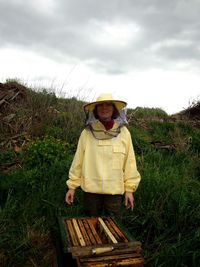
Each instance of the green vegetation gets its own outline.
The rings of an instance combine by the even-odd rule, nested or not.
[[[52,259],[54,254],[54,241],[52,237],[52,232],[57,232],[56,215],[60,213],[72,216],[82,215],[81,190],[77,192],[74,206],[67,206],[64,202],[67,174],[72,161],[78,138],[84,124],[83,103],[75,98],[69,99],[60,99],[45,90],[37,93],[29,89],[25,88],[9,105],[0,106],[3,119],[0,125],[0,243],[0,265],[8,267],[51,266]],[[135,207],[133,212],[128,211],[123,208],[123,224],[136,239],[142,241],[143,253],[147,266],[156,267],[198,267],[200,260],[200,179],[200,130],[194,127],[186,121],[174,121],[162,110],[140,108],[135,114],[135,110],[128,110],[130,121],[129,129],[132,136],[139,170],[142,176],[142,180],[135,197]],[[9,88],[19,88],[20,84],[15,81],[8,81]],[[10,113],[15,115],[9,117]]]
[[[138,108],[128,110],[128,114],[131,114],[138,119],[142,119],[146,120],[151,119],[149,120],[159,119],[163,120],[168,118],[169,117],[167,113],[163,110],[159,108],[148,108],[136,107]]]

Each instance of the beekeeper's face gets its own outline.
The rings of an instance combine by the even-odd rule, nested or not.
[[[97,105],[97,114],[100,120],[103,121],[110,121],[112,117],[114,109],[113,103],[109,102],[104,102],[102,103]]]

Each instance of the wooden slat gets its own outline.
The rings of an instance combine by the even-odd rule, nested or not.
[[[77,219],[77,224],[78,222],[79,227],[84,238],[84,240],[86,244],[87,245],[91,245],[92,244],[90,240],[87,232],[81,219]]]
[[[78,246],[79,244],[79,243],[76,236],[73,226],[71,220],[66,220],[66,222],[67,226],[71,241],[73,246]]]
[[[72,222],[76,233],[80,244],[82,246],[86,246],[86,244],[80,230],[77,222],[76,219],[72,219]]]
[[[95,228],[94,227],[93,223],[89,220],[88,219],[88,223],[93,234],[96,241],[96,244],[102,244],[102,241],[99,236]]]
[[[83,262],[90,262],[103,261],[101,262],[105,261],[114,260],[119,260],[128,258],[139,259],[137,258],[141,259],[141,255],[140,255],[136,253],[130,253],[132,254],[127,254],[111,255],[103,255],[94,257],[80,258],[80,261]]]
[[[121,240],[121,242],[129,242],[129,241],[125,235],[124,234],[115,223],[111,218],[108,218],[108,223],[109,221],[110,225],[115,231]]]
[[[98,220],[100,224],[100,227],[104,232],[108,238],[108,239],[112,241],[112,243],[118,243],[118,242],[111,232],[106,225],[102,219],[102,218],[99,217]]]
[[[96,243],[95,237],[94,237],[92,232],[88,223],[88,220],[87,219],[83,219],[82,221],[86,230],[88,235],[91,242],[91,243],[95,245]]]
[[[64,238],[68,239],[66,240],[67,242],[66,241],[67,245],[68,246],[72,245],[72,241],[70,237],[70,235],[67,224],[67,220],[65,218],[64,223],[64,230],[66,234],[66,236]],[[65,240],[64,241],[65,243]]]
[[[118,258],[115,254],[115,256],[107,256],[92,258],[80,258],[79,261],[80,262],[80,266],[87,267],[94,267],[92,266],[99,267],[118,266],[131,266],[140,267],[144,266],[144,260],[142,257],[134,255],[135,256],[129,255],[119,255]]]
[[[119,236],[116,231],[115,231],[113,227],[111,227],[110,223],[108,223],[110,222],[104,219],[104,222],[108,228],[111,232],[118,242],[121,242],[121,240]]]

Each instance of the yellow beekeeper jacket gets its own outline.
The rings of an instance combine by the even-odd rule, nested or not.
[[[131,136],[129,131],[124,125],[118,135],[119,136],[106,140],[99,140],[95,138],[90,130],[86,128],[82,131],[73,161],[69,171],[69,178],[67,181],[67,185],[69,189],[75,189],[81,185],[82,190],[86,192],[102,194],[123,194],[125,191],[130,192],[135,192],[139,184],[141,178],[137,169],[135,156],[133,148]],[[98,121],[92,125],[97,129],[103,129],[107,133],[102,123]],[[112,130],[117,128],[119,124],[115,123]]]

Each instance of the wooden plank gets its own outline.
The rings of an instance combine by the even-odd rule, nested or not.
[[[82,219],[77,219],[77,222],[79,226],[81,232],[83,236],[85,242],[87,246],[89,245],[93,245],[92,244],[90,240],[87,232],[84,226]]]
[[[91,243],[95,245],[96,243],[95,237],[94,237],[92,232],[88,223],[88,220],[87,219],[83,219],[82,221],[84,226],[86,230],[88,235],[91,242]]]
[[[112,244],[113,248],[114,248],[113,250],[109,252],[109,255],[114,255],[132,253],[139,253],[142,251],[141,244],[139,241],[130,241],[132,242],[124,243],[120,243]],[[93,249],[101,247],[110,247],[110,244],[105,244],[97,245],[98,244],[90,246],[82,247],[72,247],[71,246],[70,251],[74,257],[83,257],[90,256],[93,254],[92,251]],[[108,253],[105,253],[105,255],[108,255]]]
[[[117,233],[113,227],[112,228],[108,220],[106,219],[104,219],[104,221],[106,225],[111,232],[118,242],[122,242],[119,235]]]
[[[118,243],[118,242],[111,232],[106,225],[102,219],[102,218],[99,217],[98,220],[100,224],[100,230],[101,228],[103,232],[104,230],[104,232],[110,241],[112,241],[112,243]]]
[[[94,227],[93,223],[89,220],[88,219],[88,223],[93,234],[96,241],[96,244],[102,244],[103,243],[98,234],[95,228]]]
[[[111,255],[103,255],[94,257],[90,257],[80,258],[80,261],[83,262],[95,262],[100,261],[104,262],[102,261],[118,260],[118,261],[122,259],[132,258],[135,259],[141,258],[141,255],[137,253],[132,253],[134,254],[130,253],[132,254],[127,254]]]
[[[108,220],[111,226],[115,231],[119,237],[122,243],[123,242],[129,242],[129,241],[122,231],[120,229],[116,224],[111,218],[108,218]]]
[[[60,231],[60,237],[61,243],[63,250],[64,253],[68,252],[70,244],[72,245],[72,241],[70,239],[69,232],[67,226],[66,219],[61,217],[58,217],[58,223]]]
[[[67,227],[70,237],[70,241],[73,243],[70,245],[74,246],[78,246],[79,244],[79,243],[76,236],[73,226],[71,220],[66,220]]]
[[[144,259],[141,257],[133,257],[130,255],[120,255],[120,257],[116,258],[116,255],[115,258],[111,257],[104,257],[79,259],[80,265],[80,266],[85,267],[94,267],[92,266],[99,267],[118,266],[127,266],[140,267],[144,266]]]
[[[80,230],[77,222],[76,219],[72,219],[72,222],[76,233],[80,244],[82,246],[86,246],[86,244]]]

